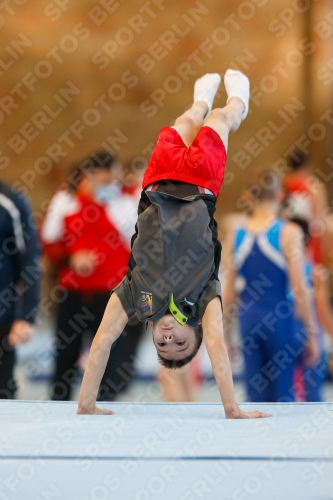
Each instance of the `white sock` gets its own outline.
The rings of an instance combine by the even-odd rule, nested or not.
[[[202,77],[196,80],[194,87],[194,103],[201,101],[203,101],[207,104],[209,109],[205,116],[205,118],[210,114],[215,96],[215,95],[220,84],[221,78],[219,74],[216,73],[212,74],[206,74]]]
[[[245,109],[242,115],[242,121],[246,118],[248,112],[249,104],[250,88],[250,84],[248,79],[246,75],[237,70],[228,69],[225,74],[224,79],[224,83],[228,97],[227,104],[232,97],[237,97],[242,100],[245,106]]]

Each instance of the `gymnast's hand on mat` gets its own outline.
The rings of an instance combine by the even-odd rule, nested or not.
[[[77,412],[77,414],[88,415],[113,415],[114,413],[114,411],[106,409],[99,408],[95,406],[91,409],[83,408],[78,407]]]
[[[34,328],[29,322],[22,320],[16,320],[12,325],[8,338],[8,345],[17,345],[25,343],[30,340],[34,332]]]
[[[270,414],[261,412],[257,410],[255,411],[250,412],[242,411],[238,406],[238,410],[233,410],[229,412],[225,411],[226,420],[227,419],[245,419],[264,418],[271,417],[272,415]]]

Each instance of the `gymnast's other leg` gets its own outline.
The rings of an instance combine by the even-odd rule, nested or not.
[[[179,134],[186,146],[190,146],[201,128],[204,124],[204,119],[208,116],[211,111],[214,98],[220,84],[221,78],[219,74],[215,73],[216,74],[207,74],[197,80],[194,87],[194,102],[191,108],[177,118],[173,127]]]
[[[228,134],[234,132],[239,128],[241,121],[245,119],[248,113],[249,97],[249,80],[244,74],[236,70],[228,69],[224,77],[224,82],[228,97],[226,107],[214,109],[204,121],[204,125],[215,130],[222,140],[226,150],[228,146]]]

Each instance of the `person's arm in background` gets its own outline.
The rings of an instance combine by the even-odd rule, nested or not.
[[[328,271],[323,265],[319,264],[314,267],[313,272],[313,277],[315,296],[316,305],[320,324],[324,330],[331,338],[333,343],[333,313],[330,301],[329,285],[328,278]]]
[[[325,262],[328,254],[330,250],[329,219],[329,205],[328,194],[326,186],[315,176],[311,176],[311,185],[313,216],[315,217],[311,223],[317,227],[322,228],[321,233],[318,239],[320,240],[320,249],[322,261]]]
[[[62,239],[64,234],[64,219],[68,212],[75,207],[75,201],[73,195],[66,190],[62,189],[55,193],[55,194],[50,201],[41,226],[40,233],[44,252],[57,267],[67,263],[68,259],[68,255],[65,244]]]
[[[272,416],[258,411],[248,412],[242,411],[239,407],[235,399],[232,374],[228,355],[223,336],[223,327],[221,302],[219,297],[216,297],[208,303],[202,320],[203,334],[208,354],[211,362],[212,368],[219,390],[225,413],[226,418],[231,419],[260,418]]]
[[[281,246],[287,262],[292,295],[295,303],[296,314],[302,321],[307,329],[308,335],[306,350],[306,361],[308,366],[313,366],[317,362],[319,355],[319,350],[315,330],[315,319],[313,316],[310,297],[310,293],[304,275],[304,262],[305,258],[304,249],[303,234],[301,228],[295,224],[287,222],[283,229],[281,237]]]
[[[13,231],[16,242],[15,260],[17,265],[16,281],[16,285],[20,294],[16,315],[16,319],[12,325],[7,342],[12,345],[21,344],[26,342],[30,339],[34,332],[33,326],[35,322],[39,300],[41,271],[40,260],[41,251],[34,220],[29,204],[27,200],[22,193],[14,193],[12,199],[18,211],[18,215],[13,220]]]
[[[228,340],[227,345],[230,344],[231,349],[235,348],[232,341],[232,332],[236,318],[236,314],[237,308],[235,300],[236,300],[235,286],[237,274],[237,270],[234,264],[233,259],[234,231],[230,230],[226,232],[226,236],[223,242],[223,250],[222,255],[223,259],[220,273],[220,277],[222,286],[223,321],[225,334]]]
[[[69,267],[76,273],[81,276],[89,276],[94,270],[96,266],[97,257],[92,249],[82,249],[73,252],[73,246],[68,243],[79,238],[84,222],[80,213],[80,204],[74,195],[65,189],[61,189],[54,195],[49,204],[42,224],[40,233],[44,252],[54,265],[58,268]],[[72,214],[77,213],[77,226],[72,223],[71,232],[65,235],[65,217]]]
[[[57,268],[70,267],[73,271],[82,276],[89,276],[93,271],[95,267],[95,257],[92,251],[86,249],[78,251],[74,253],[70,252],[67,247],[64,238],[65,234],[65,218],[68,214],[78,210],[78,203],[74,195],[65,189],[61,189],[54,195],[49,204],[43,221],[41,227],[40,233],[44,252],[50,260]],[[76,228],[73,227],[72,237],[76,238],[80,235]]]

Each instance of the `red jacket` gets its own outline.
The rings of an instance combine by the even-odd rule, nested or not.
[[[82,193],[71,194],[64,190],[60,190],[55,194],[50,203],[41,228],[41,237],[45,252],[59,268],[59,284],[72,291],[85,292],[101,292],[108,291],[117,286],[126,274],[130,255],[130,238],[134,230],[136,220],[137,202],[136,197],[129,195],[123,195],[106,205],[99,204]],[[90,276],[80,276],[69,267],[69,257],[82,249],[92,251],[97,257],[96,265]]]
[[[295,203],[298,203],[300,212],[299,216],[305,219],[311,224],[315,215],[313,205],[313,196],[310,189],[311,181],[311,176],[307,174],[291,174],[283,178],[283,185],[288,194],[293,198]],[[317,263],[322,263],[323,261],[321,237],[313,234],[311,234],[311,226],[310,229],[310,240],[309,244],[312,260]]]

